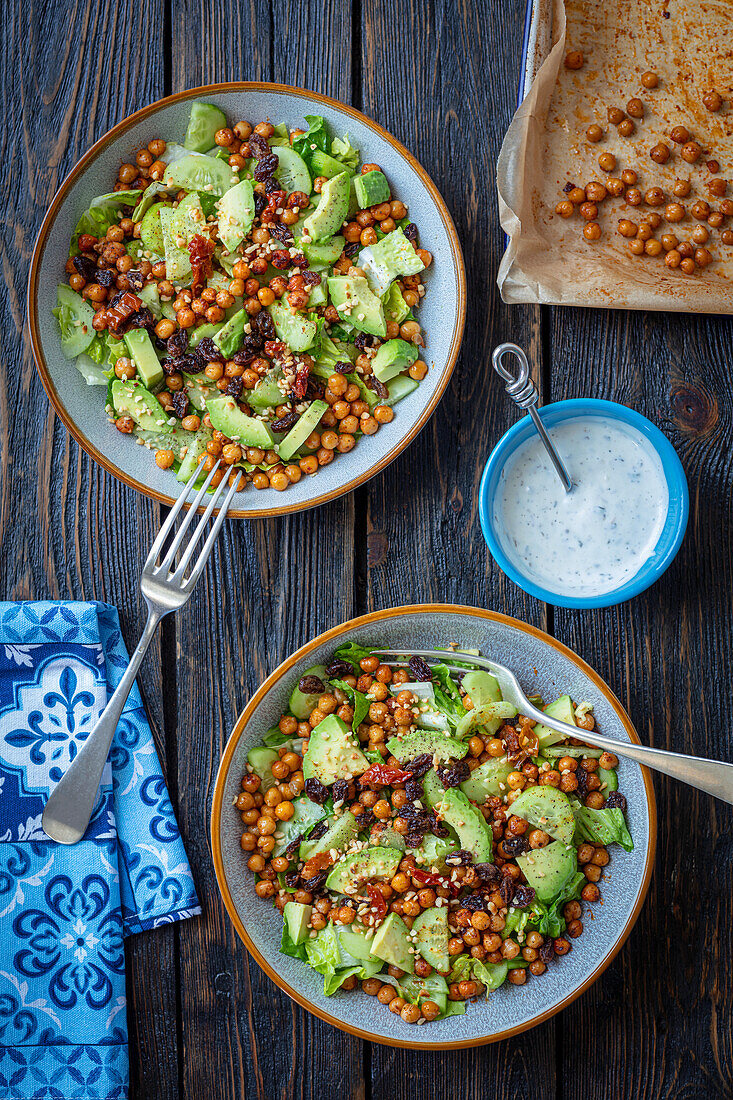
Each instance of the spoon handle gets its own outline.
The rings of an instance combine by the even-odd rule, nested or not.
[[[505,343],[495,347],[492,357],[493,367],[506,383],[506,392],[520,408],[528,412],[557,473],[561,480],[566,492],[570,492],[573,484],[565,466],[543,424],[536,407],[539,400],[539,394],[531,377],[529,364],[525,353],[517,344]],[[502,360],[507,355],[515,356],[519,360],[520,366],[519,374],[515,376],[503,365]]]

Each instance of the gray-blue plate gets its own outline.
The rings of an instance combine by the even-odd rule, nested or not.
[[[42,225],[34,251],[29,284],[28,311],[33,352],[47,394],[72,435],[94,460],[125,483],[164,503],[170,503],[179,489],[172,473],[157,468],[152,453],[110,425],[104,412],[105,390],[99,386],[88,387],[74,365],[62,353],[58,328],[50,312],[56,303],[56,285],[62,281],[74,224],[95,196],[111,190],[120,164],[155,136],[182,142],[192,100],[203,98],[220,106],[231,120],[268,118],[304,127],[304,113],[323,114],[335,134],[349,133],[365,162],[378,162],[388,175],[395,195],[408,205],[410,217],[419,227],[421,244],[435,255],[426,280],[427,293],[419,312],[425,336],[428,373],[416,390],[396,406],[394,420],[373,436],[360,438],[354,450],[282,492],[249,488],[236,496],[232,516],[257,517],[304,510],[345,494],[383,469],[406,447],[429,419],[449,380],[459,352],[466,311],[465,274],[459,241],[449,211],[432,181],[412,155],[384,129],[354,109],[313,92],[278,84],[236,83],[192,89],[149,105],[112,128],[80,161],[61,186]]]
[[[428,649],[454,642],[463,647],[476,647],[513,669],[528,694],[538,693],[547,699],[568,692],[574,700],[593,702],[599,730],[622,741],[639,740],[627,715],[605,682],[571,650],[527,624],[489,611],[449,605],[424,605],[388,609],[347,622],[319,636],[285,661],[259,689],[238,720],[224,753],[216,781],[212,812],[212,848],[218,881],[227,910],[248,950],[278,986],[309,1011],[351,1034],[391,1045],[427,1049],[480,1045],[513,1035],[539,1024],[575,999],[596,980],[623,945],[639,913],[649,885],[656,845],[656,808],[649,774],[638,765],[621,761],[618,784],[628,800],[628,822],[635,846],[631,854],[613,846],[611,862],[600,883],[603,899],[570,954],[552,964],[542,977],[531,977],[524,987],[505,985],[485,1000],[467,1005],[467,1014],[415,1028],[359,990],[324,997],[322,978],[303,963],[279,953],[282,919],[275,909],[255,895],[253,875],[246,868],[247,855],[239,848],[242,824],[234,804],[245,769],[247,753],[278,720],[286,707],[292,686],[309,666],[325,661],[340,642],[351,639],[367,645]]]

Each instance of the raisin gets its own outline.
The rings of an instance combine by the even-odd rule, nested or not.
[[[571,182],[568,182],[564,185],[563,190],[565,193],[569,193],[575,189],[575,184]]]
[[[264,186],[265,193],[269,196],[273,192],[277,190],[279,186],[277,180],[273,177],[269,177],[265,182],[265,188]]]
[[[270,225],[270,231],[271,235],[282,242],[292,241],[293,235],[290,227],[280,222],[275,222]]]
[[[293,858],[304,838],[304,834],[301,833],[292,841],[288,844],[285,850],[285,855],[289,858]],[[288,876],[286,873],[286,883]],[[296,873],[296,882],[297,880],[297,871]]]
[[[441,839],[447,838],[449,835],[448,829],[440,822],[436,818],[431,826],[431,831],[433,835]]]
[[[627,801],[624,795],[617,791],[613,791],[609,795],[606,801],[606,808],[620,808],[625,814],[627,809]]]
[[[328,830],[328,826],[325,820],[323,820],[315,825],[309,834],[308,839],[311,840],[319,840]]]
[[[428,753],[424,753],[417,756],[403,765],[403,769],[410,772],[414,779],[422,778],[432,768],[432,754]]]
[[[485,911],[486,907],[486,899],[481,893],[473,893],[462,899],[462,906],[472,912],[475,912],[481,910]]]
[[[376,819],[370,808],[360,814],[355,816],[358,828],[360,831],[371,828],[371,826],[375,823]]]
[[[110,289],[113,285],[115,281],[115,275],[111,270],[103,269],[97,269],[96,274],[96,282],[105,289]]]
[[[132,290],[139,291],[145,284],[145,277],[140,270],[130,270],[125,274]]]
[[[470,771],[468,764],[464,759],[456,762],[449,767],[438,765],[437,770],[438,776],[445,789],[456,788],[469,777]]]
[[[420,799],[423,794],[423,785],[419,780],[413,779],[406,782],[404,788],[407,798],[412,801]]]
[[[385,400],[389,395],[388,387],[373,375],[368,375],[365,380],[367,386],[381,398]]]
[[[575,773],[578,783],[577,789],[578,797],[584,800],[588,793],[588,773],[582,768],[578,768]]]
[[[272,176],[279,166],[279,161],[277,155],[268,152],[266,155],[260,157],[255,166],[253,172],[254,179],[259,182],[265,181],[267,178]]]
[[[403,231],[405,236],[408,240],[412,241],[416,240],[418,235],[418,231],[417,226],[413,223],[409,223],[405,227]]]
[[[90,283],[98,282],[98,270],[94,261],[80,254],[73,258],[73,264],[77,272]]]
[[[376,339],[372,336],[362,332],[357,332],[354,339],[355,346],[362,351],[373,346]]]
[[[336,660],[326,668],[326,673],[329,679],[343,679],[344,676],[353,674],[353,666],[346,662],[341,660]]]
[[[323,805],[328,800],[328,790],[316,777],[312,777],[304,781],[304,790],[306,795],[310,800],[319,805]]]
[[[535,893],[534,888],[523,884],[516,886],[514,896],[512,900],[513,907],[523,908],[529,905],[534,901]]]
[[[320,273],[307,269],[303,271],[303,277],[305,285],[312,286],[319,286],[323,278]]]
[[[320,678],[314,675],[308,675],[300,679],[298,686],[300,692],[304,694],[321,694],[325,691],[325,686]],[[284,430],[276,428],[274,430]]]
[[[189,406],[189,398],[185,391],[181,390],[173,393],[171,399],[170,409],[173,415],[182,420],[187,414]]]
[[[275,269],[283,270],[289,268],[291,259],[289,251],[283,249],[276,250],[270,254],[270,262]]]
[[[197,349],[208,363],[210,361],[217,362],[223,362],[225,357],[218,345],[210,337],[206,337],[200,341]],[[187,330],[180,330],[185,333]]]
[[[358,252],[360,248],[360,242],[352,242],[345,245],[343,252],[343,254],[350,258],[354,256]]]
[[[269,142],[261,134],[254,132],[248,140],[249,147],[255,156],[259,157],[268,154],[270,150]]]
[[[294,870],[285,873],[285,877],[284,879],[286,886],[293,888],[297,887],[299,883],[300,877],[298,870]],[[302,838],[302,835],[287,848],[288,853],[293,846],[296,850]]]
[[[417,832],[411,832],[405,835],[405,841],[407,846],[411,848],[415,848],[419,847],[423,840],[424,834]]]
[[[253,328],[263,340],[275,340],[277,335],[272,317],[267,310],[262,310],[256,317],[253,322]]]
[[[507,856],[514,856],[523,854],[529,850],[530,846],[527,838],[523,835],[517,835],[515,836],[505,836],[502,842],[503,848]]]
[[[508,907],[512,902],[515,889],[513,880],[508,876],[503,878],[499,886],[499,891],[503,904]]]
[[[155,320],[151,311],[147,307],[143,307],[135,311],[129,316],[126,326],[127,330],[141,328],[146,328],[151,327],[155,324]]]
[[[298,268],[307,268],[308,262],[304,254],[298,254],[291,257],[291,261],[292,265]]]
[[[416,681],[425,682],[430,681],[432,677],[431,669],[421,657],[412,656],[408,664],[409,669]]]
[[[353,364],[349,361],[340,361],[335,363],[333,369],[335,373],[344,374],[350,374],[353,370]]]
[[[299,414],[295,411],[291,411],[280,418],[275,420],[271,423],[271,427],[274,432],[288,432],[297,423],[300,418]]]
[[[188,346],[189,338],[188,329],[178,328],[166,342],[166,346],[169,353],[174,359],[184,354]]]
[[[555,956],[554,955],[554,948],[553,941],[548,938],[543,943],[538,950],[539,957],[545,964],[549,964]]]
[[[311,893],[318,893],[325,884],[329,871],[325,870],[308,879],[304,879],[302,883],[303,889]]]
[[[347,781],[342,779],[343,780],[338,780],[333,784],[332,793],[334,801],[345,801],[349,795],[349,785]]]
[[[237,398],[241,396],[243,389],[243,382],[241,377],[234,377],[230,379],[225,392],[228,395]]]
[[[484,863],[476,864],[474,868],[482,881],[489,884],[494,884],[500,882],[501,874],[499,868],[493,863],[488,862]]]
[[[255,215],[257,216],[261,215],[267,205],[267,201],[264,196],[257,192],[254,193],[254,201]]]

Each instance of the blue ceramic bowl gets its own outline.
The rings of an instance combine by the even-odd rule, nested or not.
[[[570,419],[592,416],[615,420],[640,432],[656,452],[661,462],[668,489],[669,499],[667,518],[653,554],[646,560],[636,575],[616,589],[597,596],[571,597],[545,589],[523,573],[519,565],[505,554],[494,522],[493,505],[501,474],[509,458],[535,431],[531,418],[527,416],[507,431],[495,447],[485,467],[479,490],[479,514],[482,531],[492,555],[504,573],[522,589],[540,600],[559,607],[586,609],[613,606],[632,598],[651,586],[667,569],[678,552],[686,529],[689,507],[688,487],[682,464],[668,439],[645,417],[634,410],[613,402],[594,399],[574,399],[551,404],[538,410],[543,422],[548,428]]]

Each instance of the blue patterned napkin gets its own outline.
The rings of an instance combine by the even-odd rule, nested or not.
[[[13,1100],[54,1097],[58,1100],[103,1100],[128,1097],[128,1059],[123,939],[128,935],[200,913],[193,881],[139,693],[134,685],[118,726],[92,820],[82,842],[70,848],[54,843],[41,831],[41,815],[48,793],[70,764],[129,663],[115,608],[101,603],[30,602],[0,604],[0,1096]]]

